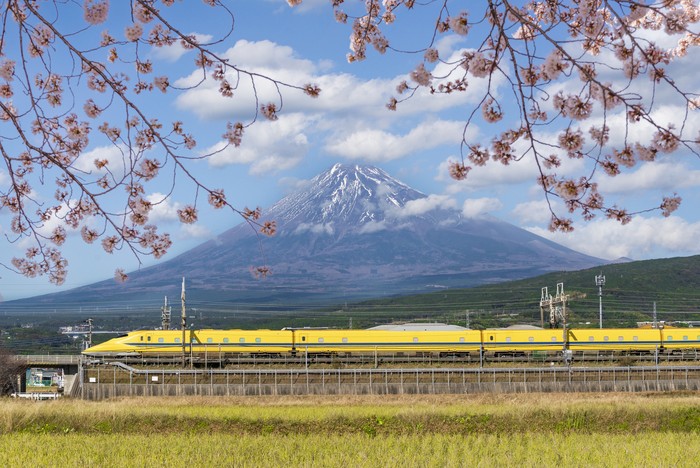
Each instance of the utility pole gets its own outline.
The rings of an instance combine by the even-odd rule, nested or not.
[[[185,282],[185,277],[182,278],[181,301],[181,318],[182,340],[182,353],[183,367],[186,361],[186,340],[185,342],[187,325],[186,308]]]
[[[170,329],[171,317],[171,307],[168,307],[167,295],[166,297],[165,295],[164,301],[164,305],[161,309],[162,313],[162,329],[164,330],[168,330]]]
[[[563,283],[557,283],[557,293],[555,298],[555,302],[559,303],[562,305],[557,307],[559,312],[562,319],[563,327],[566,333],[567,323],[567,317],[566,304],[568,300],[568,296],[564,292],[564,287]]]
[[[470,329],[470,312],[468,309],[466,312],[466,328],[469,329]]]
[[[88,335],[86,345],[86,349],[92,346],[92,337],[93,323],[93,319],[89,317],[86,321],[86,322],[88,326]]]
[[[561,322],[566,330],[566,321],[567,317],[566,304],[569,296],[564,293],[564,287],[563,283],[557,283],[556,296],[553,297],[548,291],[548,287],[543,287],[541,291],[540,309],[541,315],[541,324],[544,329],[544,312],[547,307],[549,310],[549,320],[550,328],[557,328]]]
[[[658,328],[657,317],[657,312],[656,303],[654,300],[653,305],[653,328],[656,329]]]
[[[595,277],[595,282],[599,289],[599,328],[602,329],[603,327],[603,318],[602,295],[602,288],[605,283],[605,276],[603,276],[601,271],[601,274]]]
[[[544,328],[544,314],[545,308],[549,308],[550,312],[550,317],[549,321],[550,325],[550,328],[555,328],[556,321],[553,309],[553,301],[552,296],[548,292],[548,288],[544,286],[541,290],[540,310],[541,316],[541,327]]]

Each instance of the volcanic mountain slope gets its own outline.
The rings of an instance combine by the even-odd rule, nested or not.
[[[101,300],[123,301],[136,295],[143,299],[162,300],[163,294],[178,295],[181,276],[188,279],[188,298],[222,301],[271,302],[323,301],[413,293],[437,287],[464,287],[533,276],[555,270],[573,270],[600,265],[605,261],[578,253],[505,222],[492,218],[465,219],[457,209],[431,208],[433,199],[396,180],[379,168],[338,164],[312,180],[302,189],[282,199],[266,211],[265,218],[277,221],[278,232],[274,237],[262,239],[245,223],[230,229],[217,237],[173,259],[130,274],[130,280],[121,286],[111,280],[48,296],[55,301],[66,295],[86,301]],[[250,265],[261,264],[259,243],[272,275],[265,279],[254,279],[250,273]]]

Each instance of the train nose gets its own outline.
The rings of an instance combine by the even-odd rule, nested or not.
[[[108,342],[103,343],[92,346],[81,352],[83,355],[92,356],[97,356],[114,353],[115,351],[114,345],[108,341]]]

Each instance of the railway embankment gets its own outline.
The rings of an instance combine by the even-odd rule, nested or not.
[[[136,368],[120,363],[105,364],[82,367],[78,376],[78,385],[71,394],[90,401],[130,396],[167,396],[324,395],[381,395],[442,394],[591,392],[647,392],[700,391],[700,366],[634,366],[606,367],[570,366],[483,368],[367,368],[245,369]]]

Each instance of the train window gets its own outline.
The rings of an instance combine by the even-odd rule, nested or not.
[[[534,342],[534,337],[529,337],[528,340],[530,342]]]
[[[509,342],[507,343],[511,342],[511,337],[506,337],[506,342]]]
[[[319,337],[318,340],[319,343],[323,343],[324,342],[324,338],[323,337]]]
[[[344,343],[348,343],[348,339],[347,337],[343,337],[341,341]]]
[[[638,336],[633,336],[633,341],[639,341]]]
[[[211,338],[207,338],[207,343],[213,343],[213,338],[209,337]]]
[[[191,343],[196,343],[197,341],[197,339],[195,337],[191,337]]]
[[[229,343],[229,338],[223,338],[223,343]]]
[[[306,336],[302,336],[302,341],[306,341]]]
[[[151,336],[149,336],[151,335],[147,336],[147,341],[149,341],[150,343],[151,339]]]
[[[670,335],[667,336],[667,341],[673,341],[673,337]]]
[[[494,336],[492,335],[491,334],[489,338],[491,342],[492,341],[494,340]]]
[[[240,339],[239,337],[239,342],[241,343],[245,343],[245,339],[246,338],[242,337]]]
[[[159,344],[160,343],[164,343],[164,338],[160,337],[158,339]]]
[[[175,338],[174,341],[176,343],[180,343],[180,338]]]
[[[140,336],[140,341],[143,341],[143,336]]]
[[[588,341],[591,342],[595,341],[593,336],[589,336],[589,337]]]
[[[605,342],[609,341],[609,337],[608,336],[604,336],[604,341],[607,341]]]
[[[256,339],[255,337],[255,342],[257,343],[261,343],[261,338],[257,337]]]
[[[554,342],[558,341],[557,340],[557,338],[555,337],[551,337],[551,341]]]
[[[459,342],[465,342],[465,338],[464,337],[460,337],[459,340]]]
[[[413,337],[413,342],[417,342],[419,341],[418,337]]]
[[[688,341],[688,336],[686,335],[684,335],[683,338],[684,341]]]
[[[618,336],[618,341],[625,341],[624,337],[622,336]]]

